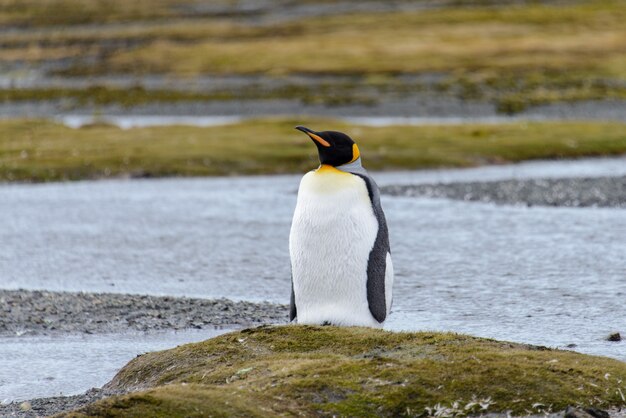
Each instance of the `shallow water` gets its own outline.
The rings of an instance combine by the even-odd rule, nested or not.
[[[118,115],[109,115],[96,117],[87,115],[64,115],[55,118],[55,120],[71,128],[76,129],[94,123],[105,123],[113,125],[123,129],[139,128],[155,126],[165,126],[178,125],[202,127],[206,127],[226,125],[238,123],[245,119],[237,116],[175,116],[153,115],[132,115],[128,116]]]
[[[12,289],[18,288],[178,295],[289,302],[288,233],[300,176],[261,176],[257,177],[131,180],[0,186],[0,287]],[[558,347],[574,344],[580,352],[611,356],[626,361],[626,345],[603,340],[612,331],[626,332],[626,211],[622,209],[517,207],[455,201],[383,196],[383,203],[389,223],[396,279],[394,309],[385,327],[394,330],[446,330],[493,338]],[[540,162],[462,170],[380,173],[375,176],[380,185],[423,182],[512,178],[625,175],[626,158],[567,162]]]
[[[70,114],[54,117],[55,120],[73,129],[98,122],[111,124],[124,129],[158,126],[179,125],[205,127],[235,124],[258,116],[247,117],[226,115],[222,116],[211,115],[207,116],[191,115],[170,115],[166,116],[158,115],[103,115],[99,116],[74,114]],[[376,117],[350,116],[342,116],[337,119],[358,125],[379,127],[401,125],[423,126],[430,125],[488,124],[502,124],[516,122],[545,121],[551,120],[539,115],[531,116],[496,116],[474,117],[462,116],[440,117],[390,117],[386,116]],[[560,120],[560,117],[553,120]]]
[[[93,387],[100,387],[111,379],[121,367],[139,354],[171,348],[181,344],[200,341],[225,333],[227,329],[200,330],[144,334],[98,335],[74,335],[62,337],[3,337],[0,342],[0,402],[18,401],[40,397],[80,394]]]

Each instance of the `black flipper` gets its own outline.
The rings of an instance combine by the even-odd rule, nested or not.
[[[295,295],[293,287],[293,277],[292,280],[291,292],[290,307],[290,319],[289,317],[290,322],[294,320],[297,316],[297,310],[295,302]]]
[[[384,321],[388,313],[386,308],[385,285],[386,261],[387,255],[390,251],[388,231],[386,220],[380,201],[380,194],[377,185],[369,176],[355,173],[352,173],[362,178],[365,181],[373,210],[378,222],[378,232],[372,249],[369,256],[367,271],[367,294],[369,309],[374,318],[380,323]]]

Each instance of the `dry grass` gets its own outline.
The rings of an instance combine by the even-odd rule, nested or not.
[[[374,128],[350,125],[330,120],[301,120],[268,119],[251,121],[229,126],[206,128],[175,126],[123,130],[103,124],[74,130],[52,122],[36,121],[0,121],[0,181],[44,181],[73,180],[114,176],[185,176],[286,173],[305,172],[317,166],[317,154],[311,142],[292,128],[300,123],[318,130],[340,130],[349,134],[359,143],[366,168],[373,169],[415,169],[437,167],[461,167],[494,163],[506,163],[532,159],[613,155],[626,153],[626,125],[617,123],[520,123],[500,125],[477,125]]]
[[[168,17],[174,15],[172,7],[182,2],[178,0],[135,0],[131,1],[115,0],[0,0],[0,24],[16,26],[33,26],[72,25],[76,24],[130,21]]]
[[[525,21],[525,11],[520,9],[518,21],[504,22],[495,14],[493,20],[477,21],[456,21],[452,15],[449,22],[435,23],[416,18],[410,14],[344,16],[315,21],[308,21],[286,26],[275,35],[270,33],[252,38],[233,37],[229,42],[207,38],[189,44],[163,38],[137,49],[114,54],[107,63],[112,70],[162,72],[191,75],[203,73],[266,73],[273,74],[296,73],[346,73],[350,74],[435,72],[508,71],[535,69],[601,71],[609,75],[603,60],[608,59],[614,63],[617,58],[626,56],[626,29],[620,22],[626,15],[626,7],[603,28],[583,22],[564,24],[556,15],[552,21],[536,24]],[[581,10],[593,24],[603,15],[587,10]],[[625,77],[624,68],[618,68],[614,76]]]
[[[120,25],[103,30],[99,28],[79,28],[7,35],[3,40],[7,48],[0,55],[3,59],[29,59],[28,50],[21,58],[10,44],[76,42],[96,44],[100,41],[111,40],[140,41],[140,47],[128,49],[121,47],[111,53],[91,71],[115,71],[158,72],[191,75],[206,73],[359,73],[405,73],[436,71],[450,72],[520,70],[539,69],[600,71],[602,75],[626,78],[626,68],[622,65],[626,55],[626,6],[625,2],[596,1],[566,6],[533,5],[521,7],[483,8],[457,8],[409,13],[364,14],[329,16],[267,26],[253,27],[237,23],[236,19],[212,19],[166,22],[152,21],[138,26]],[[175,0],[162,0],[149,8],[147,0],[136,2],[104,2],[92,0],[85,2],[87,11],[98,7],[108,10],[100,12],[82,11],[85,17],[107,22],[110,14],[120,14],[131,20],[145,12],[148,16],[166,14],[163,10],[170,10]],[[50,0],[27,3],[48,9],[57,3],[72,5],[55,7],[83,10],[72,0]],[[36,9],[25,8],[24,12],[37,16]],[[52,13],[52,17],[66,13]],[[7,4],[15,1],[1,0]]]
[[[605,69],[602,60],[609,58],[614,64],[617,58],[626,56],[626,28],[622,23],[626,18],[626,3],[598,1],[570,7],[540,6],[437,10],[428,12],[348,15],[306,19],[302,21],[254,29],[235,25],[231,27],[223,26],[222,30],[190,28],[194,36],[185,39],[180,28],[178,34],[165,33],[146,46],[130,51],[119,51],[107,61],[111,68],[172,72],[180,74],[219,73],[290,73],[297,72],[320,73],[342,73],[450,71],[518,69],[536,68],[545,69]],[[618,68],[616,76],[626,77],[625,68]]]
[[[32,24],[46,24],[43,28],[4,35],[0,43],[0,60],[11,62],[38,62],[63,58],[73,60],[75,64],[59,73],[66,75],[157,73],[191,77],[205,74],[264,74],[278,77],[288,74],[345,74],[361,76],[391,75],[384,87],[397,82],[393,76],[400,74],[442,73],[447,77],[437,89],[467,99],[485,99],[495,102],[501,111],[514,112],[526,106],[548,102],[614,98],[626,99],[626,2],[609,0],[572,2],[565,5],[544,5],[533,3],[521,6],[483,7],[454,7],[416,12],[346,14],[309,18],[281,23],[252,26],[233,18],[183,16],[180,6],[191,2],[171,0],[129,2],[89,0],[83,3],[77,0],[26,1],[0,0],[0,20],[18,22],[20,16]],[[118,23],[114,25],[65,27],[57,25],[81,22]],[[49,8],[74,11],[54,14],[60,21],[46,18]]]

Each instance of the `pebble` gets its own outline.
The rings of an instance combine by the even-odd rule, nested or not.
[[[596,408],[591,407],[587,408],[577,408],[570,406],[565,409],[564,418],[610,418],[611,416],[609,412]]]
[[[501,204],[536,206],[595,207],[609,207],[626,208],[626,176],[616,177],[581,178],[543,179],[518,179],[484,182],[467,182],[390,186],[382,187],[380,192],[395,196],[419,196],[470,201],[491,202]]]
[[[618,332],[610,334],[607,338],[607,341],[616,342],[620,342],[622,339],[621,334]]]
[[[81,293],[17,290],[0,290],[0,306],[2,310],[0,317],[0,335],[46,335],[64,333],[113,333],[135,331],[179,330],[189,328],[205,328],[230,325],[239,326],[251,326],[272,323],[288,323],[288,306],[270,303],[236,302],[226,299],[203,299],[103,293]]]

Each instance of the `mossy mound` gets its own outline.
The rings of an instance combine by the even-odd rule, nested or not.
[[[123,368],[107,387],[111,389],[140,391],[103,400],[66,416],[138,417],[245,416],[423,416],[436,413],[445,416],[511,411],[514,415],[563,410],[569,405],[590,406],[601,408],[626,406],[621,393],[626,393],[626,363],[611,359],[558,350],[447,333],[400,333],[362,328],[279,326],[243,330],[198,343],[140,356]]]

